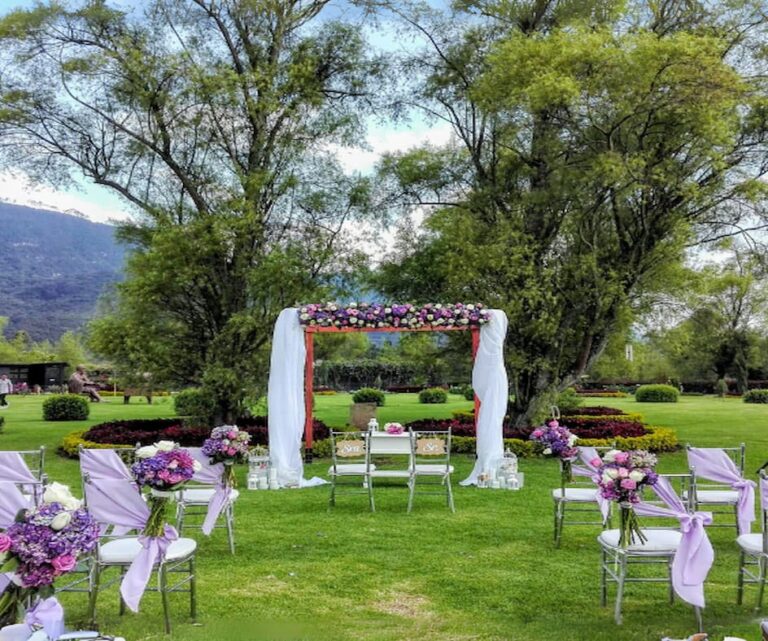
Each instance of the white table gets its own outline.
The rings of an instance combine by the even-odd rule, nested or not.
[[[390,434],[385,432],[371,431],[369,434],[369,447],[371,456],[388,454],[393,455],[405,455],[409,456],[407,469],[400,469],[382,470],[376,469],[371,472],[371,476],[375,478],[409,478],[410,474],[411,460],[411,452],[410,437],[409,433],[397,434]]]

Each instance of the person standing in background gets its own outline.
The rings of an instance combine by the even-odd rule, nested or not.
[[[12,393],[13,389],[13,385],[11,381],[6,374],[0,375],[0,409],[6,409],[9,405],[6,399],[7,395]]]

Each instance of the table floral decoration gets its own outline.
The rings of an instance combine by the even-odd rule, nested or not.
[[[620,548],[635,543],[645,543],[647,540],[642,531],[632,506],[640,502],[643,489],[657,484],[658,476],[654,469],[657,463],[657,456],[643,450],[627,451],[611,450],[601,458],[594,459],[591,463],[597,470],[595,479],[602,497],[615,502],[620,506]]]
[[[188,452],[171,441],[160,441],[155,444],[139,448],[136,453],[136,461],[131,468],[132,473],[139,486],[149,488],[150,492],[149,500],[150,512],[143,535],[153,537],[163,536],[166,520],[167,506],[174,493],[183,487],[202,466]]]
[[[213,429],[209,438],[205,440],[202,449],[202,453],[210,458],[211,465],[221,463],[225,466],[222,478],[222,484],[229,488],[234,488],[237,484],[234,468],[235,463],[247,463],[249,456],[249,445],[252,437],[248,432],[241,430],[236,426],[224,425]]]
[[[75,570],[79,559],[95,549],[100,533],[99,525],[93,517],[71,493],[67,486],[53,482],[47,488],[39,505],[33,509],[21,511],[14,522],[4,533],[0,533],[0,627],[25,620],[32,631],[42,628],[51,639],[57,638],[63,631],[63,610],[54,596],[54,583],[60,577]],[[26,605],[32,606],[25,613]]]

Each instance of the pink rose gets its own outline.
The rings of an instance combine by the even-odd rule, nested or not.
[[[619,464],[626,464],[629,460],[630,457],[628,452],[620,452],[616,454],[615,453],[614,460],[615,462]]]
[[[65,554],[52,559],[51,564],[57,573],[63,573],[71,571],[76,565],[76,557],[69,554]]]
[[[227,437],[230,439],[234,439],[237,437],[237,433],[234,431],[230,431],[227,433]]]
[[[631,490],[635,490],[637,486],[636,482],[633,480],[628,478],[624,478],[623,480],[622,478],[621,485],[622,489]]]
[[[618,468],[618,473],[620,478],[626,478],[629,476],[629,472],[627,468],[621,467]]]
[[[234,456],[236,453],[236,449],[231,447],[229,448],[227,448],[227,454],[230,456]]]
[[[601,466],[603,462],[602,461],[599,457],[597,457],[589,462],[592,467],[596,467],[596,468]]]
[[[538,438],[542,436],[543,433],[542,430],[538,429],[536,430],[534,430],[532,434],[534,438]]]
[[[559,424],[557,420],[552,420],[548,422],[548,426],[552,428],[555,428],[559,426]]]
[[[0,532],[0,553],[7,552],[10,548],[12,543],[12,539],[6,534]]]

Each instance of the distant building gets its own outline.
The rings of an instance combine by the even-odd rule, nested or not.
[[[0,363],[0,374],[7,374],[14,384],[25,383],[31,388],[37,385],[44,389],[52,385],[62,386],[65,382],[65,370],[68,365],[66,362],[50,362],[44,363],[6,364]]]

